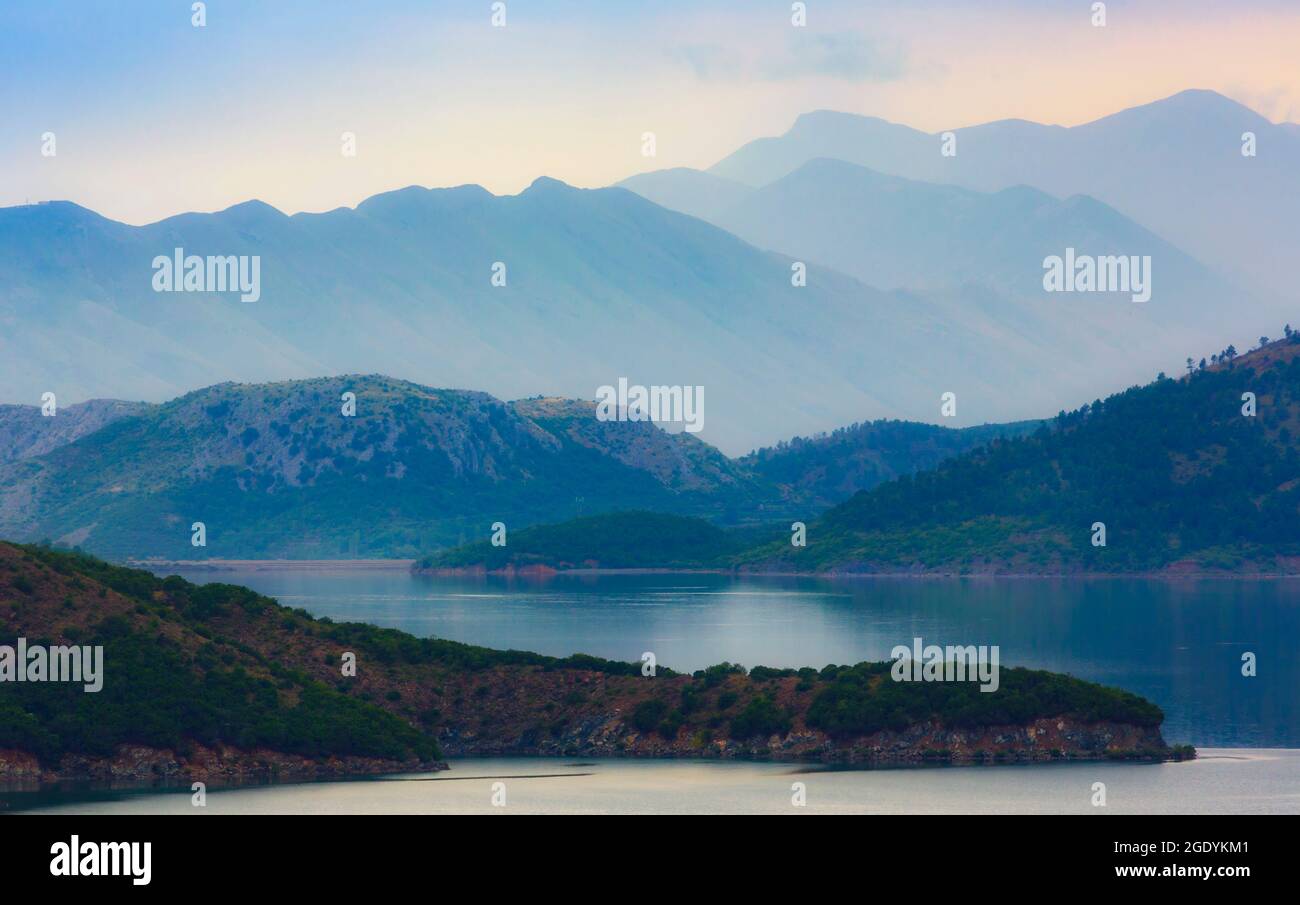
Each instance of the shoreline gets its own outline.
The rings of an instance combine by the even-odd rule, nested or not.
[[[20,786],[45,787],[61,784],[92,784],[119,782],[186,783],[200,781],[214,785],[257,783],[278,780],[307,780],[349,776],[355,777],[415,769],[433,771],[448,769],[444,759],[394,758],[348,754],[303,755],[270,748],[241,748],[221,743],[210,746],[191,741],[186,752],[134,742],[121,742],[111,754],[64,753],[57,764],[44,763],[31,751],[15,748],[0,748],[0,789],[13,789]]]
[[[1137,572],[1083,572],[909,571],[872,572],[836,571],[817,572],[770,570],[657,568],[648,567],[626,568],[557,568],[546,566],[533,566],[487,570],[480,567],[419,568],[412,566],[411,574],[435,577],[463,577],[548,578],[562,576],[673,575],[720,575],[732,577],[850,579],[886,579],[893,580],[916,579],[1077,579],[1142,579],[1170,581],[1215,579],[1232,580],[1276,580],[1300,578],[1300,573],[1288,572],[1157,571]]]
[[[1168,581],[1191,580],[1273,580],[1300,579],[1300,572],[1263,571],[1245,572],[1170,570],[1132,572],[1055,571],[1049,572],[953,571],[804,571],[719,568],[634,567],[628,568],[557,568],[541,565],[487,569],[481,567],[419,568],[416,559],[245,559],[162,560],[126,558],[123,565],[155,572],[170,569],[219,572],[254,571],[347,572],[378,571],[406,571],[413,575],[436,577],[492,577],[537,579],[567,576],[584,577],[652,575],[711,575],[764,578],[787,578],[920,580],[959,579],[1009,579],[1022,580],[1045,579],[1139,579]]]
[[[729,764],[758,764],[786,767],[793,772],[841,772],[916,771],[940,769],[1045,766],[1066,764],[1105,763],[1154,766],[1192,762],[1204,759],[1199,748],[1189,756],[1150,756],[1128,751],[1041,757],[890,757],[868,760],[757,756],[749,753],[720,756],[689,752],[677,754],[641,754],[630,752],[570,753],[511,750],[463,753],[430,763],[346,763],[347,759],[296,764],[297,769],[196,773],[182,768],[160,773],[152,771],[137,773],[106,770],[109,758],[93,765],[102,769],[85,770],[89,763],[79,764],[80,769],[65,773],[47,770],[36,773],[0,774],[0,813],[38,809],[51,803],[34,801],[26,805],[22,798],[57,797],[60,804],[89,802],[108,795],[190,793],[193,780],[205,780],[209,792],[346,782],[402,781],[401,777],[425,777],[431,779],[471,779],[467,777],[439,775],[455,772],[458,761],[570,761],[573,767],[587,766],[593,761],[719,766]],[[1275,748],[1204,749],[1208,750],[1259,753],[1300,749]],[[1241,756],[1210,753],[1211,758]],[[20,796],[15,808],[9,796]]]
[[[412,559],[356,559],[352,560],[262,559],[160,560],[143,560],[128,558],[122,562],[126,567],[144,569],[152,572],[161,569],[182,569],[193,571],[364,571],[380,570],[387,571],[405,570],[410,571],[416,560]]]
[[[1096,814],[1082,790],[1095,781],[1120,783],[1125,791],[1107,804],[1118,813],[1297,814],[1295,766],[1300,748],[1280,749],[1207,748],[1197,763],[1156,765],[1128,763],[1053,763],[1028,771],[932,768],[860,770],[780,761],[711,763],[688,759],[631,763],[622,758],[514,757],[477,757],[453,760],[449,771],[434,774],[398,773],[353,779],[277,783],[210,791],[206,809],[214,814],[341,813],[410,815],[412,820],[434,814],[457,815],[496,812],[488,803],[489,783],[505,781],[511,793],[507,813],[669,813],[678,814],[789,813],[794,780],[808,784],[807,812],[834,814]],[[10,796],[8,811],[16,816],[116,814],[196,815],[205,810],[192,806],[189,789],[123,789]],[[1234,796],[1235,788],[1256,788],[1263,796],[1247,800]]]

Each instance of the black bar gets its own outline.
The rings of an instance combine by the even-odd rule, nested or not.
[[[350,890],[375,892],[419,881],[448,894],[463,882],[487,889],[518,882],[535,895],[567,885],[572,895],[627,895],[638,882],[662,895],[692,875],[701,874],[699,889],[719,885],[739,891],[756,882],[759,893],[785,883],[809,891],[838,876],[868,896],[912,890],[959,897],[963,888],[981,896],[993,891],[987,884],[1050,883],[1021,889],[1043,895],[1100,887],[1184,890],[1194,885],[1226,894],[1257,878],[1279,884],[1295,880],[1294,824],[1239,817],[1080,817],[878,816],[859,820],[742,827],[707,821],[646,824],[642,816],[599,827],[572,822],[562,829],[489,815],[478,818],[343,816],[242,817],[198,814],[195,819],[134,816],[14,816],[0,821],[0,840],[7,891],[34,884],[51,890],[89,885],[126,891],[227,893],[289,888],[335,895]],[[135,885],[131,877],[52,876],[52,848],[75,837],[81,842],[151,842],[148,885]],[[1155,876],[1120,876],[1137,868]]]

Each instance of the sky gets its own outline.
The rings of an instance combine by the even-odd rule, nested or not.
[[[69,199],[125,223],[142,224],[188,210],[211,211],[256,197],[286,212],[329,210],[393,188],[478,183],[497,193],[515,193],[543,174],[583,187],[606,185],[637,172],[675,166],[708,167],[750,139],[783,133],[800,113],[825,108],[874,115],[934,132],[1007,117],[1072,126],[1189,88],[1215,89],[1276,121],[1300,121],[1300,4],[1292,0],[1117,0],[1106,4],[1106,26],[1093,26],[1093,0],[807,0],[807,25],[796,29],[786,0],[616,2],[612,0],[505,0],[505,27],[492,26],[492,0],[208,1],[205,27],[193,27],[192,0],[3,0],[0,20],[0,206],[52,199]],[[642,156],[645,132],[655,133],[655,157]],[[344,132],[355,134],[355,157],[342,154]],[[42,155],[45,133],[54,133],[55,156]]]

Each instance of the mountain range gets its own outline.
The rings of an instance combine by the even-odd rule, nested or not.
[[[0,386],[4,401],[31,404],[53,391],[62,406],[104,396],[158,402],[227,380],[263,382],[345,373],[386,373],[430,386],[474,388],[508,400],[536,394],[586,400],[622,378],[636,384],[705,388],[704,439],[731,456],[861,419],[939,420],[942,394],[956,394],[952,426],[1021,420],[1076,406],[1107,388],[1145,380],[1213,340],[1247,341],[1278,320],[1268,287],[1292,227],[1295,135],[1216,95],[1192,92],[1072,130],[1014,122],[959,130],[957,158],[941,157],[937,137],[869,118],[820,112],[801,117],[787,136],[750,143],[705,173],[671,172],[628,182],[663,205],[623,188],[580,190],[544,177],[516,196],[496,196],[477,186],[393,190],[350,208],[288,216],[256,200],[212,214],[188,213],[140,227],[115,222],[67,201],[0,209]],[[1134,305],[1126,293],[1046,294],[1041,289],[1043,256],[1068,249],[1152,256],[1152,301]],[[260,261],[259,299],[245,304],[235,292],[154,292],[154,261],[176,252],[200,256],[243,256]],[[1251,127],[1261,136],[1259,158],[1232,157],[1221,132]],[[796,285],[799,262],[807,264],[806,285]]]
[[[145,227],[127,227],[65,202],[0,210],[0,298],[4,299],[0,384],[14,401],[35,401],[52,391],[63,404],[103,395],[156,401],[223,380],[260,381],[354,372],[393,373],[435,386],[479,388],[508,399],[536,393],[591,399],[624,376],[633,384],[705,387],[704,437],[730,454],[870,416],[933,419],[944,390],[964,391],[958,424],[1032,416],[1059,407],[1056,381],[1044,381],[1011,396],[1002,391],[1024,373],[1046,371],[1054,351],[990,325],[975,332],[951,321],[941,304],[912,293],[878,291],[841,274],[813,267],[806,287],[792,287],[790,261],[621,189],[581,190],[541,179],[519,196],[496,197],[476,187],[442,190],[408,189],[373,198],[352,209],[289,217],[255,202],[215,214],[188,214]],[[178,248],[197,255],[259,256],[262,297],[243,304],[235,294],[153,292],[151,261]],[[505,286],[492,286],[494,262],[505,263]],[[1081,362],[1065,379],[1087,382]]]
[[[1009,433],[938,464],[859,491],[806,525],[801,545],[786,525],[767,536],[722,529],[676,515],[624,513],[529,528],[512,547],[493,547],[481,540],[430,555],[417,564],[423,570],[500,570],[623,567],[754,571],[913,574],[1116,574],[1141,572],[1175,574],[1296,574],[1300,569],[1300,459],[1295,440],[1300,427],[1300,334],[1287,331],[1285,337],[1240,356],[1231,346],[1177,379],[1165,378],[1117,393],[1016,434]],[[781,464],[799,469],[797,456]]]
[[[1070,128],[1011,119],[929,133],[874,117],[829,111],[806,113],[784,135],[754,140],[708,169],[707,175],[723,182],[702,192],[705,177],[692,173],[693,193],[733,203],[737,186],[765,187],[818,158],[833,158],[897,177],[960,186],[984,193],[1028,185],[1061,199],[1084,194],[1111,207],[1224,274],[1242,289],[1263,288],[1280,302],[1296,302],[1300,292],[1280,262],[1290,255],[1290,238],[1300,233],[1300,211],[1293,199],[1300,195],[1300,135],[1293,124],[1274,124],[1247,107],[1211,90],[1190,90]],[[1243,155],[1246,132],[1255,136],[1255,156]],[[943,153],[948,132],[956,138],[949,157]]]
[[[686,432],[670,433],[649,422],[601,421],[592,402],[538,397],[505,403],[483,392],[435,389],[375,374],[263,384],[221,384],[157,405],[95,401],[42,417],[34,406],[0,409],[0,450],[19,450],[0,466],[0,537],[53,540],[118,558],[401,557],[486,536],[498,520],[510,529],[591,513],[631,508],[704,516],[726,525],[811,516],[858,491],[1002,437],[1024,434],[1032,424],[991,425],[960,430],[899,422],[861,423],[824,436],[801,438],[735,460]],[[203,522],[206,546],[191,546],[193,523]],[[344,415],[345,393],[354,393],[355,415]],[[88,414],[97,412],[101,424],[91,430]]]
[[[1153,290],[1154,310],[1188,318],[1190,308],[1214,307],[1230,291],[1227,283],[1214,272],[1104,203],[1082,194],[1062,200],[1023,184],[987,193],[955,186],[890,176],[843,160],[816,157],[769,184],[754,189],[728,182],[735,192],[725,204],[717,205],[711,192],[691,193],[671,204],[675,180],[721,179],[702,172],[683,177],[680,169],[647,174],[619,183],[659,203],[705,219],[758,246],[824,264],[881,288],[954,289],[973,284],[1061,309],[1043,289],[1043,259],[1070,246],[1090,255],[1151,255],[1158,279]],[[1116,307],[1132,303],[1125,297]]]

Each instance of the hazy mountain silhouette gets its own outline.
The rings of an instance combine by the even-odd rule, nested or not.
[[[1120,381],[1149,377],[1158,363],[1122,355],[1100,362],[1080,336],[1062,336],[1033,312],[1006,310],[977,293],[956,297],[880,291],[824,267],[811,266],[806,287],[792,287],[791,259],[760,250],[711,225],[661,207],[623,189],[580,190],[541,178],[520,195],[496,197],[476,185],[434,190],[413,187],[376,196],[351,209],[287,216],[257,201],[212,214],[185,214],[142,227],[126,226],[67,202],[0,209],[0,291],[7,329],[0,337],[0,385],[8,401],[34,402],[49,389],[65,403],[102,395],[156,401],[223,380],[261,381],[349,372],[384,372],[436,386],[476,387],[505,399],[540,394],[592,399],[600,386],[618,382],[705,386],[705,438],[733,455],[784,438],[878,416],[937,421],[942,392],[961,394],[955,425],[1049,415]],[[179,247],[193,255],[260,255],[261,299],[246,305],[235,295],[152,291],[152,260]],[[506,286],[490,285],[494,261],[506,264]]]
[[[620,187],[629,189],[661,206],[713,222],[715,218],[747,199],[755,191],[751,186],[704,171],[685,167],[680,167],[638,174],[618,183]]]
[[[994,192],[1024,184],[1062,198],[1084,193],[1108,204],[1215,269],[1252,281],[1291,302],[1300,298],[1300,291],[1281,265],[1300,229],[1300,134],[1293,124],[1275,125],[1246,107],[1212,91],[1190,90],[1071,128],[1008,119],[955,130],[957,155],[941,155],[942,132],[928,133],[876,118],[821,110],[801,116],[784,136],[753,140],[709,169],[711,175],[753,186],[765,186],[819,157],[835,158],[897,176]],[[1256,135],[1257,157],[1242,156],[1243,133]]]
[[[723,182],[724,192],[704,188],[717,177],[700,171],[672,170],[638,176],[621,183],[662,204],[684,203],[684,212],[706,219],[761,247],[828,266],[883,288],[904,287],[926,290],[932,300],[945,306],[947,322],[976,333],[990,328],[1064,350],[1060,365],[1086,360],[1107,364],[1143,362],[1148,368],[1183,359],[1184,351],[1228,335],[1243,343],[1276,324],[1278,318],[1258,310],[1260,304],[1175,247],[1108,206],[1084,195],[1060,200],[1031,187],[1017,186],[992,193],[886,175],[844,161],[817,157],[764,187],[738,190],[735,183]],[[1043,290],[1043,262],[1048,255],[1064,255],[1068,247],[1088,255],[1151,256],[1152,298],[1136,310],[1130,294],[1060,295]],[[1125,374],[1129,380],[1149,376],[1150,371]]]
[[[1213,309],[1229,290],[1224,281],[1187,255],[1108,206],[1084,195],[1061,200],[1023,184],[993,193],[890,176],[840,160],[818,157],[764,187],[745,189],[735,183],[728,201],[710,191],[676,191],[680,187],[718,179],[701,171],[673,170],[639,176],[621,183],[653,201],[705,219],[761,247],[822,263],[882,288],[934,289],[976,284],[1018,295],[1042,296],[1043,259],[1072,245],[1083,255],[1151,255],[1159,277],[1159,299],[1186,319],[1190,300]]]

